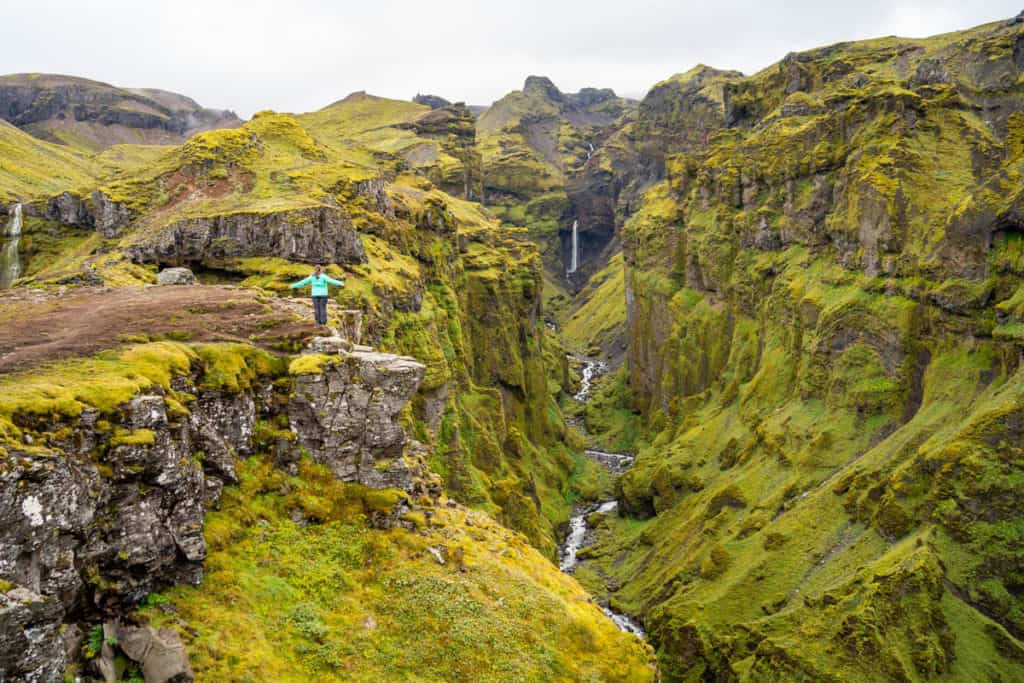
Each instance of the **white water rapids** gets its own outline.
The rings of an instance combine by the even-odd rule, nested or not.
[[[560,548],[559,557],[559,566],[562,572],[573,573],[579,564],[578,551],[594,542],[594,529],[588,524],[588,518],[595,513],[606,514],[615,514],[618,509],[618,501],[613,499],[603,501],[584,507],[577,507],[569,522],[569,532]],[[618,475],[626,471],[634,463],[634,456],[627,454],[607,452],[595,449],[586,449],[585,456],[602,465],[612,473]],[[607,365],[599,361],[570,356],[583,364],[581,390],[574,395],[575,400],[582,402],[587,400],[595,378],[608,370]],[[620,630],[645,638],[646,633],[640,624],[626,615],[616,612],[609,607],[603,607],[604,612]]]
[[[22,204],[15,204],[11,218],[0,236],[0,289],[10,288],[21,275],[21,265],[19,251],[19,246],[22,227]]]

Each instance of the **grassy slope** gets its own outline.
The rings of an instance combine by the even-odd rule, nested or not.
[[[219,510],[206,516],[207,575],[200,587],[180,587],[150,597],[141,617],[182,630],[199,680],[310,680],[312,676],[357,680],[563,680],[652,681],[651,652],[643,643],[617,630],[578,585],[539,554],[526,539],[478,513],[445,507],[435,510],[426,498],[406,517],[418,530],[375,530],[366,526],[365,513],[390,511],[404,494],[337,482],[326,468],[303,463],[298,476],[288,476],[261,455],[239,463],[240,486],[227,488]],[[24,435],[31,432],[34,445],[68,438],[68,429],[42,433],[30,425],[54,425],[77,417],[86,406],[100,410],[99,429],[110,429],[107,419],[140,390],[163,387],[172,416],[186,417],[192,396],[171,390],[171,378],[199,370],[201,385],[230,393],[252,388],[255,378],[286,374],[285,362],[242,344],[141,343],[92,358],[75,359],[0,378],[0,444],[10,440],[25,451]],[[120,443],[152,442],[153,433],[143,430],[116,436]],[[443,551],[448,563],[439,565],[427,548]],[[101,454],[96,468],[107,473]]]
[[[303,681],[312,679],[443,681],[543,681],[564,680],[647,681],[654,679],[644,645],[615,629],[577,584],[560,573],[521,538],[479,514],[445,508],[436,510],[428,525],[421,512],[411,513],[423,532],[369,530],[360,514],[364,506],[358,487],[339,484],[319,468],[304,465],[299,477],[289,477],[256,457],[242,467],[240,488],[227,491],[220,510],[207,516],[208,572],[201,588],[183,587],[152,598],[144,614],[157,623],[189,623],[189,651],[199,680],[256,680]],[[317,521],[302,528],[292,520],[293,509]],[[449,561],[441,566],[427,548],[443,552]],[[166,615],[161,607],[173,603],[176,612]]]
[[[1024,407],[1016,328],[1023,271],[1013,234],[986,253],[973,252],[946,233],[951,218],[986,206],[996,216],[1020,191],[1020,114],[982,124],[968,103],[980,89],[1020,110],[1011,52],[1020,29],[991,26],[921,41],[886,39],[819,50],[744,80],[732,94],[732,105],[745,108],[751,126],[712,134],[708,147],[668,156],[668,180],[648,192],[642,210],[625,226],[626,276],[634,295],[629,382],[597,418],[611,420],[626,400],[646,410],[646,427],[628,438],[640,451],[638,463],[621,481],[622,502],[633,518],[611,521],[590,568],[592,581],[622,585],[612,600],[646,616],[668,681],[721,676],[746,680],[1015,680],[1022,677],[1021,530],[1020,420]],[[958,83],[906,88],[919,63],[938,58]],[[780,237],[781,249],[754,248],[766,229]],[[783,88],[795,70],[804,91],[786,96]],[[983,265],[981,277],[964,275],[972,258]],[[824,181],[833,189],[823,201],[814,184]]]
[[[97,172],[95,161],[87,155],[75,152],[61,146],[39,140],[7,123],[0,121],[0,203],[8,204],[18,200],[40,196],[56,194],[88,184],[95,179]]]
[[[612,257],[604,268],[593,275],[575,299],[579,303],[573,309],[562,314],[561,335],[573,346],[582,350],[598,348],[607,354],[616,355],[620,352],[626,329],[626,313],[623,303],[625,299],[625,277],[623,260],[621,253]]]

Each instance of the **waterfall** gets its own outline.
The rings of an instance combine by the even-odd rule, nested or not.
[[[19,203],[14,205],[13,214],[3,234],[4,237],[20,237],[22,226],[22,205]]]
[[[587,160],[589,161],[592,157],[593,152],[595,151],[593,146],[592,144],[588,142],[587,144],[589,148],[589,150],[587,153]]]
[[[14,206],[13,215],[3,231],[0,241],[0,289],[10,288],[21,275],[21,266],[19,252],[19,245],[22,228],[22,207],[20,203]]]
[[[578,268],[578,220],[574,220],[572,228],[572,241],[571,264],[567,272],[567,274],[575,273]]]

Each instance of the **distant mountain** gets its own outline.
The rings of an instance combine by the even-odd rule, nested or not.
[[[545,76],[529,76],[522,89],[508,94],[478,116],[477,135],[482,155],[485,203],[506,221],[529,228],[544,257],[545,264],[553,271],[560,271],[569,260],[569,229],[576,218],[588,218],[593,198],[566,192],[608,138],[636,116],[638,102],[617,96],[611,89],[584,88],[577,93],[563,93]],[[607,234],[594,239],[590,230],[580,247],[584,261],[601,251],[608,242]]]
[[[204,108],[193,100],[180,94],[154,89],[124,89],[100,82],[76,77],[46,74],[14,74],[0,77],[0,117],[38,138],[87,151],[99,151],[120,143],[151,144],[178,144],[197,132],[214,129],[238,127],[243,121],[231,111]]]

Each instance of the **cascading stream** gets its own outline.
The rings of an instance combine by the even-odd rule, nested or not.
[[[19,250],[20,239],[22,228],[22,204],[14,204],[13,213],[0,238],[0,289],[10,288],[21,275],[21,266]]]
[[[559,557],[559,566],[562,572],[573,573],[579,564],[578,551],[595,541],[595,532],[588,522],[588,518],[595,513],[608,514],[616,512],[618,508],[618,500],[610,499],[577,509],[569,520],[569,531],[560,548]],[[627,454],[607,452],[595,449],[586,449],[585,454],[588,458],[600,464],[617,476],[623,473],[634,463],[634,456]],[[595,378],[608,370],[606,363],[579,357],[569,356],[574,360],[583,363],[581,390],[574,395],[574,399],[581,402],[587,401]],[[620,630],[645,638],[646,633],[640,624],[626,615],[616,612],[609,607],[603,607],[604,612]]]

